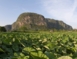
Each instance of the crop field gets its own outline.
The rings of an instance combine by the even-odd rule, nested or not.
[[[17,32],[1,32],[0,35],[0,59],[77,59],[77,33],[75,32],[43,32],[33,33]]]

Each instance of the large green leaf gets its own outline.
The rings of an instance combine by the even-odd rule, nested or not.
[[[54,59],[52,58],[56,59],[56,57],[53,53],[49,52],[45,52],[45,53],[49,59]]]
[[[71,57],[67,56],[62,56],[57,59],[73,59]]]

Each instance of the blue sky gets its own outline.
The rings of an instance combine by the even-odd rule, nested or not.
[[[0,0],[0,26],[5,26],[3,25],[11,24],[17,20],[17,18],[21,13],[26,12],[32,12],[36,13],[41,14],[45,17],[47,18],[51,18],[52,20],[52,18],[57,20],[61,20],[70,25],[74,28],[77,28],[77,0]]]

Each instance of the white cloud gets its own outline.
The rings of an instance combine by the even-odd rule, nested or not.
[[[52,16],[50,17],[57,19],[62,20],[68,24],[70,24],[73,28],[77,28],[76,24],[77,26],[77,9],[76,11],[77,7],[77,0],[42,0],[42,2],[43,6],[46,11],[47,12]]]

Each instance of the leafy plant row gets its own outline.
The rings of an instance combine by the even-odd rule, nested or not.
[[[48,33],[50,32],[46,33],[48,32],[44,33],[45,32],[41,33],[28,33],[16,32],[13,32],[9,33],[0,33],[0,59],[64,59],[62,58],[67,59],[76,59],[77,57],[77,34],[72,32],[68,32],[67,34],[67,32],[63,33],[62,32],[58,33],[60,32]]]

